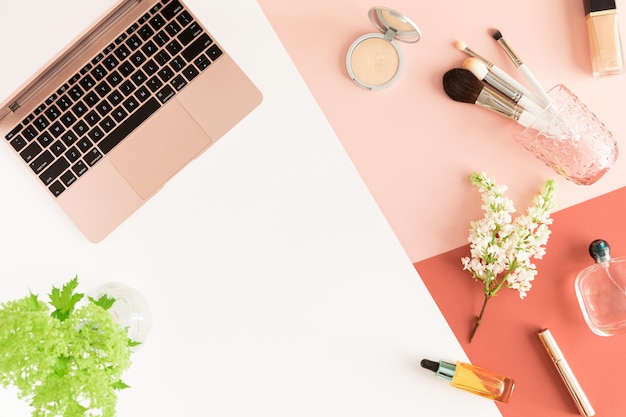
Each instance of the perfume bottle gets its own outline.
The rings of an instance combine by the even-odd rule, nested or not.
[[[426,359],[421,360],[421,366],[434,372],[436,376],[449,381],[451,386],[461,389],[486,398],[504,403],[508,403],[514,387],[514,383],[513,379],[499,375],[493,372],[471,364],[460,362],[454,364],[442,361],[437,362]]]
[[[609,244],[604,240],[599,239],[592,242],[589,247],[589,253],[596,263],[584,269],[578,275],[575,282],[577,298],[585,320],[590,329],[595,333],[602,336],[609,336],[626,332],[626,257],[611,258]]]

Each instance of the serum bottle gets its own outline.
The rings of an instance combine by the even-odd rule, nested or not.
[[[436,376],[449,381],[451,386],[461,389],[486,398],[504,403],[508,403],[514,387],[514,383],[513,379],[499,375],[493,372],[468,363],[458,362],[454,364],[442,361],[437,362],[426,359],[421,360],[421,366],[434,372]]]
[[[589,247],[589,253],[596,263],[579,272],[575,282],[575,288],[580,307],[587,325],[596,334],[603,336],[610,336],[626,332],[626,257],[612,258],[610,254],[610,245],[604,240],[599,239],[593,241]]]
[[[595,78],[608,75],[624,73],[624,61],[618,17],[615,0],[584,0],[585,15],[592,65],[593,75]]]

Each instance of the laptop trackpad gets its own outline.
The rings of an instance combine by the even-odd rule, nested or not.
[[[158,111],[156,115],[147,121],[121,143],[108,155],[112,163],[141,197],[145,199],[155,192],[168,180],[196,156],[209,146],[211,140],[191,117],[178,101],[174,98]]]

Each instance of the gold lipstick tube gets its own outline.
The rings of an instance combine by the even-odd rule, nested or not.
[[[538,332],[537,334],[544,347],[548,353],[574,401],[581,415],[585,417],[595,416],[595,412],[564,356],[549,329],[545,329]]]

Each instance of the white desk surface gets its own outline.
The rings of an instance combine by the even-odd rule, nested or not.
[[[140,210],[100,244],[91,244],[81,235],[7,148],[0,149],[1,204],[0,209],[0,300],[4,301],[34,292],[42,295],[78,274],[83,291],[109,281],[123,281],[145,293],[153,312],[153,329],[145,346],[134,355],[134,362],[125,379],[132,388],[119,394],[118,417],[181,415],[234,416],[443,416],[464,415],[499,416],[494,403],[453,388],[418,366],[421,358],[461,360],[467,359],[421,281],[255,1],[251,0],[206,1],[188,0],[188,4],[265,94],[263,104],[211,149],[188,166]],[[115,0],[45,0],[5,1],[0,2],[0,32],[2,60],[0,95],[3,99],[77,33],[113,4]],[[0,417],[27,417],[29,409],[8,389],[0,390]]]

